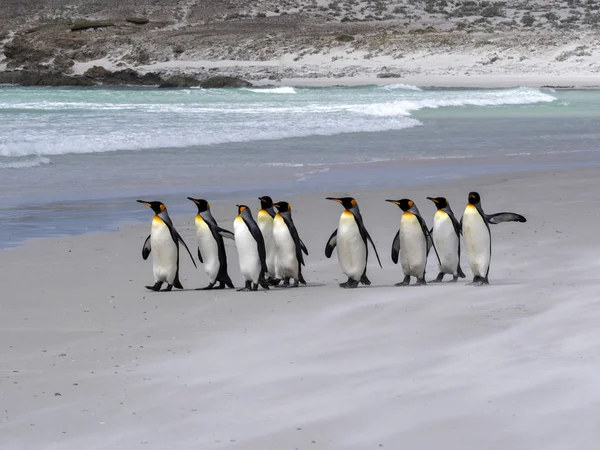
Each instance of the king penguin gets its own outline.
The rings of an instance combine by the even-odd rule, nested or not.
[[[430,232],[438,253],[440,260],[438,277],[430,282],[442,282],[444,275],[449,274],[453,275],[452,282],[456,282],[458,277],[465,278],[465,276],[460,265],[460,236],[462,233],[459,221],[456,218],[446,198],[442,197],[426,197],[436,205],[437,210],[434,216],[433,226]]]
[[[277,271],[284,280],[283,286],[288,287],[290,284],[290,278],[294,279],[293,287],[297,287],[299,283],[306,284],[301,272],[301,266],[305,265],[303,257],[303,251],[308,257],[308,250],[300,238],[292,218],[291,206],[287,202],[281,201],[273,205],[278,211],[273,222],[273,236],[275,244]]]
[[[218,225],[211,212],[209,203],[204,199],[187,198],[197,205],[198,212],[195,218],[196,234],[199,261],[204,264],[205,271],[209,280],[209,284],[202,290],[210,290],[219,282],[217,289],[222,289],[226,287],[235,288],[227,272],[227,257],[223,238],[235,239],[233,233],[218,226]]]
[[[238,214],[234,221],[234,230],[235,242],[238,254],[240,269],[245,281],[245,287],[238,291],[256,291],[259,284],[268,291],[269,287],[265,279],[265,274],[267,270],[266,261],[266,251],[263,236],[255,221],[252,217],[250,209],[244,205],[238,205]]]
[[[513,221],[520,222],[526,222],[526,218],[519,214],[507,212],[498,213],[490,215],[485,214],[482,208],[480,195],[476,192],[469,192],[468,201],[461,222],[464,237],[467,256],[469,264],[474,276],[473,280],[470,284],[478,286],[489,284],[488,278],[491,256],[491,232],[488,224],[496,224]]]
[[[163,283],[167,283],[166,291],[170,291],[174,287],[179,289],[183,289],[178,275],[179,271],[179,243],[183,244],[191,258],[195,267],[197,267],[195,262],[187,246],[175,228],[168,214],[166,207],[163,203],[156,201],[151,202],[142,200],[137,200],[137,202],[149,206],[155,214],[151,226],[151,233],[145,240],[142,251],[142,256],[145,261],[151,252],[153,252],[153,270],[155,282],[154,286],[146,286],[149,290],[159,291]]]
[[[435,247],[432,242],[429,230],[416,205],[411,199],[402,199],[400,200],[385,200],[399,206],[403,212],[400,223],[400,227],[394,238],[392,245],[391,256],[394,263],[397,264],[400,253],[401,266],[405,276],[403,281],[395,285],[397,286],[405,286],[409,285],[411,276],[417,277],[417,285],[426,285],[425,274],[428,253],[432,244]]]
[[[364,225],[362,217],[357,203],[355,199],[350,197],[336,198],[328,197],[325,199],[339,202],[345,209],[340,217],[338,227],[332,234],[326,244],[325,254],[327,258],[331,257],[333,250],[337,245],[337,250],[338,260],[343,273],[348,276],[348,280],[339,286],[343,288],[354,288],[358,287],[359,282],[365,285],[370,285],[371,283],[366,274],[368,255],[368,249],[367,240],[371,242],[380,266],[382,267],[376,248],[369,234]]]
[[[273,222],[276,214],[273,205],[272,197],[264,196],[259,198],[261,204],[261,208],[257,214],[257,220],[258,226],[263,236],[265,243],[266,254],[267,274],[266,273],[267,282],[271,285],[278,285],[280,281],[280,277],[277,272],[275,244],[273,238]]]

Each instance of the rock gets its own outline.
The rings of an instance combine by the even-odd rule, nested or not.
[[[143,25],[149,23],[149,19],[140,17],[129,17],[125,19],[126,21],[127,22],[132,23],[138,25]]]
[[[75,23],[71,26],[71,31],[81,31],[89,29],[103,28],[108,27],[112,27],[116,25],[112,22],[104,21],[83,21]]]
[[[183,88],[196,87],[201,85],[199,81],[193,78],[179,75],[175,75],[170,77],[164,81],[157,87],[162,88]]]
[[[252,87],[251,83],[247,81],[237,77],[223,76],[215,76],[206,79],[199,83],[200,87],[207,89],[212,88],[235,88]]]
[[[96,84],[93,81],[87,78],[79,76],[69,76],[57,71],[46,71],[46,72],[27,70],[14,70],[8,71],[0,72],[0,84],[12,84],[24,86],[92,86]]]
[[[72,59],[60,56],[58,56],[54,58],[53,65],[56,70],[60,72],[66,73],[67,72],[71,72],[74,65],[74,61]]]
[[[162,78],[158,75],[153,73],[141,74],[132,69],[125,69],[113,72],[101,66],[93,66],[86,71],[83,76],[98,83],[105,85],[158,85],[163,82]]]

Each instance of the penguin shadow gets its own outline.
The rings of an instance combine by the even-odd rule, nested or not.
[[[308,283],[305,285],[300,285],[295,287],[293,286],[284,286],[280,285],[274,286],[270,286],[270,290],[279,291],[285,291],[290,290],[310,288],[327,286],[327,283]]]

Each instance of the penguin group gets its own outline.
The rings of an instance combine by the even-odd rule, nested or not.
[[[256,221],[247,205],[237,205],[237,215],[233,223],[233,232],[220,227],[212,215],[209,203],[204,199],[188,197],[197,207],[195,222],[198,261],[203,264],[209,283],[203,290],[235,288],[228,273],[224,239],[234,240],[244,284],[238,291],[257,291],[259,286],[266,290],[273,286],[294,287],[307,284],[301,271],[309,252],[301,238],[292,218],[290,203],[282,201],[274,203],[270,196],[262,196]],[[407,286],[414,277],[417,285],[426,285],[425,275],[428,257],[432,249],[439,269],[437,277],[429,282],[441,283],[445,275],[452,275],[451,283],[466,277],[460,264],[462,234],[469,265],[473,275],[472,285],[487,285],[491,258],[491,225],[506,222],[526,222],[526,218],[520,214],[508,212],[487,214],[482,210],[480,194],[471,191],[460,222],[455,216],[447,199],[443,197],[427,197],[437,208],[431,229],[411,199],[385,200],[398,206],[402,212],[398,231],[392,240],[391,258],[395,265],[400,261],[404,278],[395,286]],[[340,284],[343,289],[372,284],[367,275],[369,243],[381,268],[382,266],[376,247],[366,227],[357,202],[353,197],[327,197],[326,199],[340,203],[344,208],[337,227],[326,242],[324,255],[329,259],[336,249],[340,269],[348,280]],[[179,245],[183,245],[196,267],[194,257],[173,224],[163,202],[136,200],[154,211],[150,233],[142,246],[142,256],[144,260],[153,255],[154,284],[145,287],[158,292],[165,282],[167,292],[174,288],[183,289],[179,276]]]

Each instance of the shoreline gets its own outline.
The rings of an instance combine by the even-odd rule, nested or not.
[[[593,163],[583,162],[564,168],[557,164],[550,168],[546,167],[516,169],[505,171],[491,171],[487,173],[480,173],[471,176],[467,175],[452,179],[438,178],[430,178],[408,185],[399,185],[395,188],[390,185],[378,186],[362,186],[356,191],[372,196],[380,192],[387,192],[393,189],[402,191],[419,190],[426,186],[442,187],[471,182],[475,183],[491,180],[505,180],[522,178],[528,175],[535,176],[541,174],[582,170],[592,170],[600,168],[600,160]],[[83,230],[25,238],[17,241],[6,242],[4,246],[0,246],[0,252],[17,250],[28,247],[38,242],[90,237],[104,237],[113,236],[127,230],[139,228],[147,219],[144,215],[144,210],[137,211],[132,211],[127,219],[111,219],[95,230]],[[273,191],[265,193],[267,189],[256,191],[256,197],[246,197],[232,193],[207,199],[211,205],[216,206],[220,209],[227,205],[233,205],[245,201],[255,216],[258,208],[255,201],[258,195],[273,195]],[[170,200],[185,198],[184,191],[177,194],[173,193],[161,196],[153,195],[159,200],[165,202],[172,218],[175,222],[189,224],[193,222],[193,207],[188,214],[181,212],[182,200],[175,208]],[[316,198],[323,197],[332,191],[325,188],[303,192],[299,190],[288,194],[279,195],[292,204],[305,198]],[[343,190],[337,191],[348,195],[354,195],[352,191]],[[115,198],[107,198],[106,203],[115,203]],[[133,218],[139,212],[140,218]],[[122,202],[127,201],[123,197]]]
[[[550,162],[545,160],[544,156],[539,155],[532,158],[534,162],[530,163],[522,168],[515,166],[510,170],[500,170],[489,168],[472,175],[463,173],[451,179],[435,176],[417,180],[410,184],[400,183],[395,188],[401,190],[418,189],[424,185],[441,186],[461,182],[485,180],[491,177],[507,178],[553,171],[564,171],[589,169],[600,166],[600,160],[593,161],[581,160],[566,167],[559,161]],[[40,236],[26,237],[22,239],[7,241],[0,245],[0,252],[22,248],[28,245],[30,241],[63,239],[84,236],[114,235],[124,229],[138,226],[147,219],[134,217],[138,213],[131,210],[126,219],[110,218],[103,222],[92,222],[97,224],[95,229],[71,229],[65,232]],[[151,196],[164,202],[169,209],[171,217],[176,221],[185,222],[190,220],[191,215],[182,212],[182,207],[187,204],[180,201],[174,202],[186,196],[186,191],[182,190],[162,195],[150,194],[139,194],[143,197]],[[223,205],[246,201],[254,205],[254,197],[248,198],[238,192],[217,194],[207,199],[212,205]],[[326,185],[321,187],[304,191],[299,187],[281,195],[292,202],[303,197],[315,197],[332,191]],[[107,197],[94,199],[95,207],[86,214],[102,211],[103,205],[124,205],[130,197],[122,198]],[[504,165],[506,161],[515,158],[531,158],[525,155],[505,156],[499,158],[487,156],[464,158],[460,161],[479,159],[500,166]],[[446,160],[442,163],[438,160],[417,160],[411,162],[413,169],[421,171],[432,165],[447,166],[453,164],[456,160]],[[358,189],[362,192],[373,194],[379,191],[394,189],[391,183],[387,182],[382,185],[373,183],[371,187],[363,185]],[[72,203],[82,204],[83,199],[62,201],[63,206]],[[274,191],[270,189],[257,189],[255,191],[256,196],[265,195],[265,191]],[[374,165],[391,164],[387,163],[370,163]],[[398,161],[393,161],[400,166],[404,165]]]

